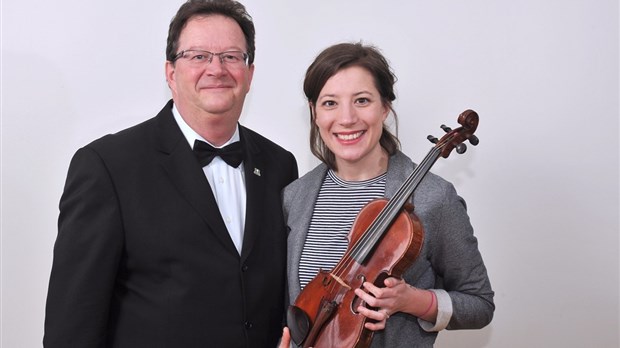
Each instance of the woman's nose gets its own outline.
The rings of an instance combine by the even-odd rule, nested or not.
[[[356,123],[358,118],[357,115],[357,111],[354,106],[350,105],[344,105],[341,109],[339,115],[339,122],[344,125],[348,125]]]

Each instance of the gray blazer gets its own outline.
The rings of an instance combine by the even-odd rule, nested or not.
[[[494,312],[493,293],[481,255],[467,214],[464,200],[458,196],[452,184],[429,172],[414,193],[415,213],[424,224],[425,238],[420,256],[402,276],[407,283],[422,289],[433,289],[437,293],[440,312],[447,310],[448,329],[475,329],[485,327],[491,320]],[[320,164],[310,172],[287,186],[283,192],[284,215],[289,232],[288,239],[288,258],[287,267],[289,300],[292,305],[300,292],[299,273],[299,262],[318,193],[327,171],[326,164]],[[433,329],[434,324],[425,322],[405,313],[396,313],[388,319],[385,330],[375,333],[372,347],[432,347],[437,334]],[[416,166],[407,156],[399,152],[389,158],[385,196],[392,197]]]

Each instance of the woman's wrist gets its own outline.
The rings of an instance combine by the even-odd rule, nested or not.
[[[437,314],[437,310],[438,306],[437,297],[433,291],[429,290],[421,289],[411,286],[412,294],[409,308],[408,313],[424,320],[431,321],[431,322],[435,320]]]
[[[436,312],[436,302],[437,302],[435,293],[433,291],[427,290],[431,297],[430,302],[427,308],[422,314],[418,315],[418,317],[423,319],[429,315],[429,313],[433,312],[434,307]]]

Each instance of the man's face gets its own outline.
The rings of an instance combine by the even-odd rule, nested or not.
[[[206,116],[210,119],[224,117],[236,123],[241,113],[245,97],[249,90],[253,74],[254,66],[249,67],[245,64],[232,64],[222,63],[217,55],[213,56],[210,63],[203,59],[201,63],[191,59],[192,55],[186,55],[173,62],[166,62],[166,75],[175,103],[182,114],[192,118]],[[201,50],[216,53],[231,51],[237,51],[246,52],[246,42],[242,30],[233,19],[220,15],[192,17],[186,24],[179,37],[178,44],[179,52],[186,50]]]

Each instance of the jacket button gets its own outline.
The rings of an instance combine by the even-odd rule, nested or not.
[[[254,326],[253,325],[251,322],[247,321],[244,324],[246,329],[250,329]]]
[[[245,264],[242,266],[242,271],[245,272],[247,271],[249,267]]]

